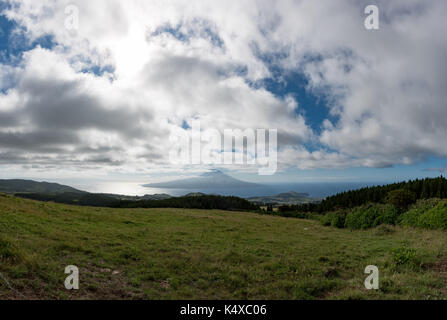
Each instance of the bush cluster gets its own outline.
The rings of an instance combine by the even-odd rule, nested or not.
[[[398,224],[404,226],[408,226],[415,227],[419,226],[419,220],[422,215],[426,212],[432,209],[438,205],[441,200],[436,198],[432,199],[420,200],[407,211],[401,215],[398,220]]]
[[[399,266],[404,266],[415,267],[419,264],[419,260],[416,253],[416,250],[407,246],[405,246],[398,248],[394,249],[392,253],[392,257],[394,265]]]
[[[320,221],[323,226],[330,226],[338,228],[345,228],[346,212],[342,211],[337,211],[339,212],[331,212],[325,215],[320,218]]]
[[[422,214],[419,218],[416,226],[432,229],[438,229],[447,230],[447,201],[442,201],[433,208],[429,210]]]
[[[369,204],[354,209],[346,216],[345,223],[345,227],[354,230],[366,229],[378,226],[382,224],[388,224],[392,225],[395,224],[398,216],[398,211],[393,205],[373,204]]]
[[[320,221],[322,225],[340,228],[348,228],[352,230],[363,230],[376,227],[380,225],[400,225],[405,226],[447,230],[447,200],[433,199],[420,200],[409,208],[409,210],[403,213],[395,206],[390,204],[381,204],[373,203],[355,208],[348,212],[344,211],[330,212],[320,217]]]

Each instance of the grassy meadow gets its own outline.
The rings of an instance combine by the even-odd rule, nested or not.
[[[4,279],[0,279],[0,299],[80,299],[447,299],[447,232],[406,227],[380,226],[374,229],[359,231],[324,227],[319,222],[248,213],[183,209],[117,209],[82,207],[32,201],[0,194],[0,273],[19,294],[8,287]],[[64,288],[64,268],[69,265],[78,265],[80,273],[80,290],[69,291]],[[380,271],[380,289],[368,291],[364,286],[364,270],[367,265],[377,265]]]

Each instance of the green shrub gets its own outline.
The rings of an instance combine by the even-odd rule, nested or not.
[[[419,209],[410,209],[410,210],[402,214],[399,218],[398,224],[405,226],[417,227],[419,222],[419,220],[420,216],[426,211]]]
[[[395,225],[399,216],[399,214],[397,210],[394,206],[390,205],[385,205],[381,206],[377,206],[377,210],[379,213],[379,215],[374,222],[373,227],[378,226],[384,224],[391,225]]]
[[[333,227],[340,228],[344,228],[345,224],[346,217],[346,213],[342,212],[340,213],[336,213],[333,218],[331,222],[331,226]]]
[[[338,228],[344,228],[345,224],[346,214],[347,213],[339,211],[341,212],[332,212],[328,213],[320,218],[320,221],[323,226],[330,226]]]
[[[366,229],[370,228],[375,227],[382,224],[389,224],[394,225],[398,217],[398,212],[396,208],[391,205],[375,204],[369,204],[354,209],[346,216],[345,227],[353,230]]]
[[[324,226],[331,226],[332,224],[332,220],[336,214],[331,212],[332,213],[328,213],[320,218],[320,223]]]
[[[413,266],[413,267],[418,265],[418,259],[416,254],[416,250],[407,246],[404,246],[393,250],[392,255],[393,259],[393,263],[397,266]]]
[[[398,224],[404,226],[419,227],[419,217],[429,210],[434,208],[442,200],[435,198],[432,199],[426,199],[420,200],[415,204],[406,212],[399,216],[398,220]]]
[[[425,228],[434,229],[440,229],[447,230],[447,201],[441,201],[433,208],[427,211],[420,216],[418,220],[418,226]]]

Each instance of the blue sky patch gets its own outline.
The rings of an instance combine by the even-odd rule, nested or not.
[[[27,39],[24,33],[24,30],[19,27],[16,22],[7,19],[4,15],[0,15],[0,63],[16,66],[21,62],[23,53],[39,46],[46,49],[52,49],[56,44],[52,35],[49,35],[39,38],[32,42]]]

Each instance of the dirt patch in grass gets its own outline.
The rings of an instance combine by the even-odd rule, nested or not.
[[[442,259],[444,260],[439,260],[439,261],[433,264],[429,265],[427,269],[432,271],[440,273],[447,277],[447,259]]]

